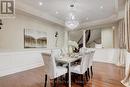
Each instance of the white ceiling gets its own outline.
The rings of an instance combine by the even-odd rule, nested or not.
[[[115,14],[117,14],[117,11],[121,11],[125,9],[124,8],[125,0],[16,0],[20,3],[22,3],[34,8],[38,10],[43,13],[47,13],[50,16],[59,20],[63,22],[67,19],[66,18],[71,11],[70,5],[75,1],[75,7],[74,12],[78,18],[78,20],[80,23],[81,24],[88,23],[86,22],[91,22],[104,19],[108,18],[114,15]],[[39,2],[41,2],[44,4],[40,6],[39,3]],[[58,12],[58,14],[55,13]],[[103,7],[102,9],[100,8]]]

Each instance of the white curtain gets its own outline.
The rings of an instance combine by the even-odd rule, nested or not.
[[[119,56],[117,58],[117,65],[120,66],[124,66],[125,65],[126,53],[127,51],[126,50],[125,37],[125,23],[124,19],[123,19],[119,21],[118,28],[118,32],[117,30],[118,34],[118,39],[119,37],[118,42],[119,40],[118,45],[119,50],[118,48],[118,54]]]
[[[130,0],[126,0],[125,11],[125,45],[128,51],[128,53],[127,54],[129,54],[130,50]],[[126,72],[124,80],[121,81],[123,85],[124,84],[126,87],[130,87],[130,62],[127,61],[130,61],[130,56],[127,55],[127,57],[126,64],[127,66],[126,67],[125,74]]]
[[[126,0],[125,11],[125,44],[128,51],[129,53],[130,51],[130,0]]]
[[[119,35],[119,48],[121,49],[125,49],[126,48],[125,39],[125,23],[124,19],[123,19],[119,21],[118,29]]]
[[[116,65],[119,66],[125,66],[126,59],[126,55],[127,51],[126,49],[118,49],[117,51],[118,55],[117,53],[118,57],[117,55],[116,59],[117,57],[116,61]]]
[[[127,87],[130,87],[130,53],[128,52],[127,51],[127,56],[125,69],[125,78],[120,82],[123,84]]]

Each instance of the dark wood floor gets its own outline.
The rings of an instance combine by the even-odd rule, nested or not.
[[[115,66],[116,65],[101,63],[94,63],[94,75],[93,79],[89,81],[89,82],[85,84],[85,87],[125,87],[119,82],[123,79],[124,75],[124,68]],[[38,68],[30,70],[15,74],[3,77],[0,78],[0,87],[43,87],[44,83],[44,71],[43,67],[39,67],[41,68]],[[71,87],[80,87],[80,86],[76,84],[72,84],[73,86]],[[66,86],[61,86],[64,87]],[[59,87],[61,87],[60,85]]]

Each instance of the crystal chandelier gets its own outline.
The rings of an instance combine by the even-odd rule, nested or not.
[[[73,4],[70,5],[70,9],[71,11],[68,16],[69,17],[66,17],[65,25],[69,28],[71,29],[75,29],[77,26],[78,28],[79,22],[77,19],[76,15],[74,14],[74,10],[75,4],[74,6],[75,2],[73,0]]]
[[[78,28],[79,22],[76,18],[76,16],[72,13],[70,13],[68,17],[66,19],[65,24],[68,28],[73,29],[75,29],[77,26]]]

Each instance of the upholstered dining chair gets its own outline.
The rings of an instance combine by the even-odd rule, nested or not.
[[[50,54],[42,53],[43,60],[45,61],[45,68],[44,66],[45,70],[45,74],[46,72],[45,79],[45,83],[44,87],[46,87],[47,81],[47,77],[48,77],[52,80],[54,80],[54,87],[56,86],[56,82],[57,78],[61,76],[66,74],[67,73],[67,69],[63,67],[57,66],[56,65],[55,58],[53,53]]]
[[[71,72],[77,74],[81,76],[82,83],[82,87],[84,87],[84,75],[86,75],[86,78],[87,80],[87,76],[86,72],[89,66],[89,60],[91,53],[92,52],[88,52],[84,54],[83,54],[80,65],[72,66],[71,68]]]

